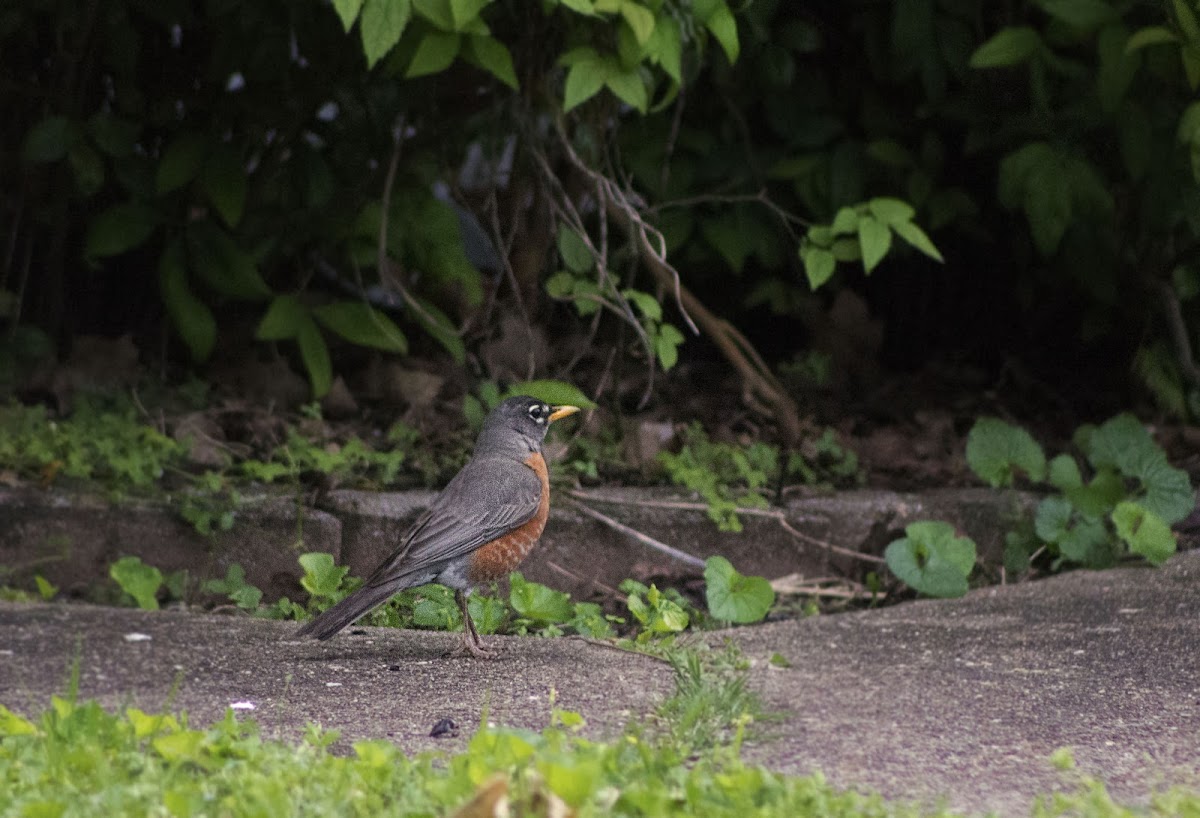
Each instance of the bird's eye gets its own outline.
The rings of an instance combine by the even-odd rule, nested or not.
[[[529,407],[528,414],[532,420],[540,424],[545,422],[545,416],[548,408],[542,404],[535,404]]]

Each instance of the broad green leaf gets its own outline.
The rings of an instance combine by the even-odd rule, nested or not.
[[[1125,497],[1126,489],[1122,477],[1110,468],[1100,468],[1090,482],[1085,485],[1063,489],[1065,495],[1079,512],[1092,517],[1102,517],[1110,513],[1115,504]]]
[[[300,580],[302,587],[311,595],[327,599],[336,595],[344,577],[349,571],[348,567],[336,565],[333,555],[325,552],[308,552],[299,556],[298,561],[305,573]]]
[[[312,313],[325,327],[352,343],[362,346],[399,354],[407,354],[408,346],[406,337],[390,318],[364,302],[345,300],[312,308]]]
[[[569,621],[575,613],[568,594],[554,590],[544,585],[528,581],[517,571],[510,576],[510,604],[520,616],[537,622],[559,624]]]
[[[458,55],[461,43],[460,34],[437,31],[429,31],[423,37],[418,45],[406,72],[406,77],[412,78],[441,72],[450,66]]]
[[[1110,566],[1114,560],[1113,539],[1100,519],[1088,517],[1076,517],[1073,524],[1056,542],[1059,554],[1066,559],[1083,564],[1092,568],[1101,568]]]
[[[214,149],[204,163],[200,176],[200,183],[208,198],[224,222],[231,227],[235,227],[240,221],[244,211],[247,189],[247,176],[240,156],[232,145],[222,144]]]
[[[344,31],[348,33],[362,9],[364,0],[332,0],[332,4],[342,23]]]
[[[95,195],[102,187],[105,179],[105,166],[100,154],[85,141],[79,140],[68,150],[68,160],[73,172],[78,190],[83,196],[88,197]]]
[[[891,229],[902,239],[911,246],[930,258],[940,263],[944,263],[943,256],[927,235],[919,226],[912,222],[896,222],[891,224]]]
[[[683,335],[673,324],[663,323],[659,327],[654,339],[655,352],[664,371],[669,370],[678,362],[678,346],[683,343],[685,339]]]
[[[914,208],[903,200],[892,198],[883,197],[871,199],[868,203],[868,208],[874,217],[884,224],[891,225],[910,222],[915,214]]]
[[[584,409],[595,408],[596,404],[590,399],[577,387],[567,382],[550,379],[541,379],[516,383],[509,387],[504,394],[504,398],[520,395],[527,395],[543,401],[553,406],[562,405],[572,405]]]
[[[654,296],[642,291],[631,289],[622,290],[622,295],[629,301],[635,305],[641,314],[652,321],[656,322],[662,320],[662,308]]]
[[[0,704],[0,737],[33,736],[38,735],[38,729],[34,724]]]
[[[641,113],[645,113],[649,104],[649,97],[647,89],[639,70],[635,69],[627,71],[609,71],[604,83],[618,98]]]
[[[725,557],[714,556],[707,559],[704,573],[706,589],[706,601],[709,612],[716,619],[741,624],[748,624],[762,621],[775,603],[775,594],[768,581],[762,577],[741,575]]]
[[[1132,52],[1153,45],[1178,42],[1178,35],[1168,28],[1160,26],[1152,26],[1142,28],[1132,34],[1126,44],[1126,50]]]
[[[163,582],[163,575],[157,568],[147,565],[136,556],[125,556],[110,565],[109,575],[121,588],[126,593],[133,597],[139,607],[145,610],[157,610],[159,606],[156,595]]]
[[[859,261],[862,256],[860,244],[856,234],[853,238],[849,237],[841,237],[836,239],[829,248],[835,259],[840,262],[848,262]]]
[[[332,365],[328,347],[316,323],[306,314],[295,337],[300,350],[301,357],[309,376],[314,398],[324,397],[328,392],[332,383]]]
[[[465,40],[463,52],[464,57],[486,70],[514,90],[519,90],[519,85],[511,54],[505,45],[490,35],[474,35]]]
[[[835,235],[846,234],[853,234],[857,233],[860,216],[859,212],[855,208],[849,207],[842,207],[837,212],[830,226]]]
[[[737,62],[740,49],[736,22],[732,12],[724,1],[717,3],[715,10],[705,21],[705,26],[722,47],[728,60],[732,64]]]
[[[829,250],[810,243],[802,243],[800,254],[811,289],[816,291],[831,278],[836,268],[836,260],[833,254]]]
[[[209,142],[205,135],[193,132],[184,132],[175,137],[167,146],[163,152],[156,171],[155,186],[158,193],[162,194],[175,190],[192,181],[198,174],[208,150]]]
[[[200,363],[208,359],[215,345],[217,330],[215,318],[208,306],[198,299],[189,289],[185,267],[185,255],[182,243],[174,238],[165,248],[159,264],[159,279],[160,293],[168,315],[175,329],[188,348],[194,362]]]
[[[635,0],[622,0],[620,8],[620,14],[633,32],[639,45],[645,45],[651,36],[655,27],[655,19],[653,13]]]
[[[1143,556],[1153,565],[1158,565],[1164,562],[1175,553],[1177,545],[1176,538],[1169,526],[1164,520],[1140,504],[1132,502],[1121,502],[1113,512],[1112,519],[1118,534],[1128,546],[1131,552]]]
[[[250,301],[260,301],[271,297],[273,293],[260,274],[252,256],[244,250],[223,230],[211,221],[203,221],[189,226],[187,233],[187,244],[191,268],[205,284],[221,295],[239,300]]]
[[[1065,454],[1060,454],[1050,461],[1048,469],[1048,482],[1060,490],[1079,488],[1083,485],[1082,478],[1077,462],[1072,456]]]
[[[592,0],[557,0],[561,5],[577,13],[589,16],[595,16],[596,12]]]
[[[1003,28],[984,43],[972,54],[969,60],[970,68],[981,69],[1012,66],[1027,61],[1042,48],[1042,39],[1036,30],[1027,26]]]
[[[1100,33],[1097,40],[1099,64],[1096,78],[1098,94],[1103,110],[1109,114],[1117,111],[1141,63],[1141,53],[1127,50],[1128,32],[1123,25],[1116,24],[1105,27]]]
[[[462,31],[478,17],[483,8],[489,4],[492,0],[450,0],[449,4],[453,23],[455,31]]]
[[[885,551],[885,560],[891,571],[901,580],[918,592],[937,597],[955,597],[964,595],[969,588],[967,580],[975,562],[976,546],[970,538],[956,536],[953,526],[939,521],[921,521],[905,527],[906,537],[892,542]]]
[[[1034,142],[1025,145],[1004,157],[1000,164],[997,191],[997,198],[1004,207],[1014,210],[1022,206],[1028,181],[1031,177],[1047,173],[1058,164],[1058,155],[1048,144],[1041,142]]]
[[[581,60],[570,64],[565,81],[563,109],[564,113],[568,112],[592,97],[604,87],[608,72],[607,66],[598,59],[593,60]]]
[[[880,261],[886,256],[891,244],[891,231],[886,224],[882,223],[872,216],[864,215],[858,220],[858,238],[861,249],[863,265],[866,273],[870,274]]]
[[[255,339],[266,341],[289,340],[297,337],[303,324],[309,320],[308,309],[295,296],[286,294],[275,297],[255,331]]]
[[[206,737],[205,732],[198,730],[181,730],[156,737],[150,742],[152,749],[168,762],[176,764],[193,764],[199,767],[204,759],[206,754],[204,748]]]
[[[649,40],[645,45],[645,51],[652,61],[659,65],[668,76],[677,84],[682,83],[682,43],[678,21],[668,13],[664,13],[657,20]]]
[[[1069,179],[1060,167],[1051,166],[1038,173],[1032,174],[1027,178],[1024,192],[1023,205],[1035,244],[1042,255],[1048,258],[1055,253],[1072,219],[1072,191]]]
[[[508,607],[502,600],[496,597],[480,594],[472,594],[468,600],[468,609],[472,620],[480,634],[487,635],[497,633],[508,616]]]
[[[129,202],[111,207],[95,216],[89,225],[85,241],[85,256],[89,258],[105,257],[123,253],[141,245],[149,238],[158,225],[158,217],[153,209],[141,203]]]
[[[1175,19],[1185,39],[1192,44],[1200,43],[1200,25],[1192,8],[1190,0],[1173,0],[1173,6],[1175,14]]]
[[[968,436],[966,455],[968,465],[976,475],[994,487],[1008,486],[1012,484],[1017,469],[1024,471],[1033,481],[1041,481],[1045,478],[1046,462],[1042,447],[1022,428],[1013,426],[997,418],[981,417],[973,426]]]
[[[1038,0],[1038,4],[1046,13],[1070,26],[1084,30],[1093,30],[1115,19],[1117,13],[1111,4],[1100,0]]]
[[[449,352],[456,363],[460,365],[465,361],[466,353],[465,345],[459,335],[450,319],[440,309],[428,302],[417,298],[416,303],[411,310],[411,317],[417,321],[428,334],[436,340]]]
[[[130,121],[112,113],[101,111],[93,115],[88,122],[88,129],[98,148],[107,155],[114,158],[126,158],[134,152],[142,129],[141,123]]]
[[[431,22],[443,31],[450,32],[455,30],[455,18],[452,6],[452,0],[413,0],[413,8],[418,14]]]
[[[361,14],[360,31],[364,53],[370,69],[396,45],[408,24],[412,13],[410,0],[365,0]]]
[[[26,134],[22,145],[21,158],[27,163],[49,163],[61,160],[78,137],[78,127],[66,117],[55,115],[41,120],[31,127]]]
[[[595,269],[596,262],[588,246],[578,233],[564,224],[560,224],[557,237],[557,248],[565,266],[570,270],[576,273],[586,273]]]
[[[1043,499],[1037,509],[1035,517],[1035,532],[1039,538],[1046,542],[1056,543],[1066,536],[1069,530],[1073,507],[1065,497],[1053,496]]]

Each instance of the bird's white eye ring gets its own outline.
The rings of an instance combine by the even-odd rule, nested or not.
[[[528,413],[531,419],[533,419],[537,424],[545,424],[545,415],[547,410],[545,406],[541,404],[535,404],[529,407]]]

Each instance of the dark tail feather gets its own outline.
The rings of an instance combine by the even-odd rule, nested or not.
[[[339,632],[359,618],[383,603],[400,589],[389,583],[384,585],[364,587],[347,597],[305,624],[297,633],[298,636],[311,636],[319,640],[326,640]]]

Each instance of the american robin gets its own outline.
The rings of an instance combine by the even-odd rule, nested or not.
[[[464,620],[463,643],[453,654],[490,658],[497,652],[484,646],[468,611],[467,596],[473,586],[502,578],[524,559],[541,535],[549,514],[549,479],[541,445],[551,423],[579,411],[578,406],[552,406],[530,396],[516,396],[501,402],[485,419],[471,459],[449,483],[389,557],[375,571],[360,589],[304,625],[298,633],[326,640],[403,589],[436,582],[453,589]]]

